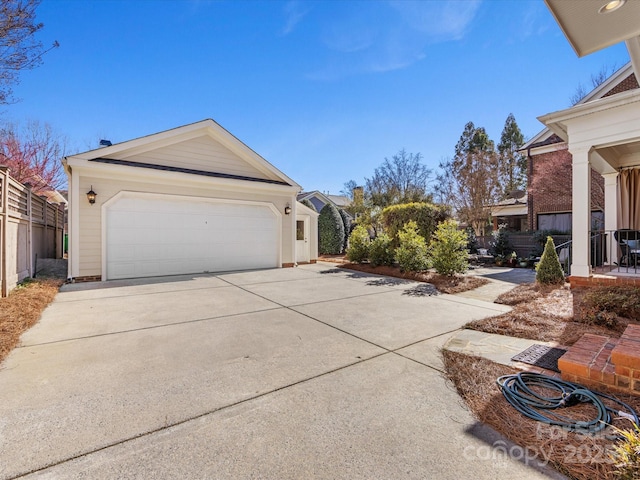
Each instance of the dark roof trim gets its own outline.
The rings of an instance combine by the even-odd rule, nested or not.
[[[145,168],[164,171],[190,174],[211,177],[247,181],[277,185],[290,186],[290,184],[282,181],[249,177],[237,175],[213,172],[184,168],[175,167],[131,161],[103,158],[97,158],[95,159],[90,159],[89,162],[95,162],[132,167]]]
[[[530,145],[530,146],[527,148],[532,149],[543,146],[551,145],[564,142],[564,140],[554,133],[551,136],[544,140]]]

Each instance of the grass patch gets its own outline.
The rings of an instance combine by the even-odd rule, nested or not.
[[[570,478],[585,480],[615,478],[616,465],[609,456],[617,445],[615,441],[603,435],[587,436],[565,431],[530,419],[517,412],[506,400],[495,383],[499,376],[517,373],[515,369],[494,363],[486,359],[443,350],[443,355],[447,376],[478,420],[489,425],[515,443],[527,449],[529,456],[545,462]],[[640,412],[640,397],[603,390],[602,393],[613,395]],[[618,428],[628,430],[632,426],[628,420],[614,419],[613,425]]]
[[[21,334],[35,324],[39,319],[43,310],[51,303],[63,282],[62,280],[29,280],[24,282],[17,287],[5,298],[0,298],[0,364],[18,343]]]
[[[459,293],[474,289],[490,282],[487,279],[475,276],[465,275],[446,276],[433,272],[402,272],[399,267],[391,266],[380,266],[374,267],[369,264],[363,264],[348,263],[340,265],[342,268],[375,274],[389,276],[433,284],[437,290],[443,293],[452,294]]]

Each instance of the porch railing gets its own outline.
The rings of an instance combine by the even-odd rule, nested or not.
[[[591,265],[595,273],[610,273],[628,275],[640,275],[640,231],[632,230],[591,231],[590,253],[591,261]]]

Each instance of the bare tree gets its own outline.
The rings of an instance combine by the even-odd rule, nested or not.
[[[365,194],[372,205],[382,207],[396,204],[413,202],[430,201],[432,196],[427,192],[432,171],[422,163],[422,157],[420,153],[415,154],[409,153],[402,149],[390,159],[386,158],[381,166],[375,169],[373,177],[365,179]]]
[[[41,0],[3,0],[0,4],[0,104],[7,104],[12,102],[12,85],[18,83],[20,71],[32,69],[41,64],[43,55],[50,50],[59,46],[56,40],[48,50],[43,49],[42,43],[35,38],[35,34],[43,28],[43,23],[36,23],[35,11]]]
[[[592,90],[596,88],[606,81],[618,68],[616,64],[609,65],[607,64],[602,66],[600,70],[595,74],[590,75]],[[570,98],[571,106],[578,104],[589,93],[583,84],[579,83],[574,93]]]
[[[0,164],[9,167],[11,176],[22,183],[27,183],[31,184],[33,191],[39,193],[48,190],[61,188],[65,185],[66,179],[61,160],[65,154],[67,143],[65,138],[56,134],[50,125],[32,121],[21,129],[15,125],[9,125],[0,132]]]

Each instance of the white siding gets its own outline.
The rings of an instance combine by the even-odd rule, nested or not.
[[[115,154],[114,159],[124,160],[157,165],[182,168],[249,177],[263,179],[277,180],[276,176],[272,174],[268,175],[259,170],[210,137],[206,135],[202,136],[138,154],[120,158]]]

